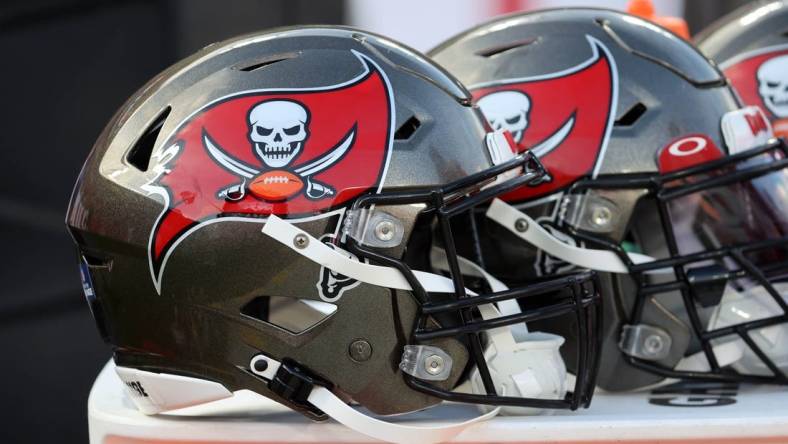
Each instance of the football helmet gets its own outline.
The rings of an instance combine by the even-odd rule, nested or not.
[[[717,63],[745,104],[759,107],[771,119],[775,133],[779,136],[788,137],[788,32],[788,0],[750,2],[720,19],[697,36],[697,44],[700,50]]]
[[[784,281],[788,267],[785,245],[788,226],[788,176],[784,142],[774,140],[768,122],[757,108],[742,108],[720,72],[687,42],[651,23],[624,13],[598,9],[561,9],[507,16],[461,34],[433,50],[430,54],[468,87],[492,127],[511,131],[521,150],[537,154],[549,173],[549,182],[538,187],[526,186],[499,199],[477,217],[478,234],[462,237],[479,240],[460,249],[508,285],[585,268],[602,272],[605,317],[604,342],[598,384],[607,390],[630,390],[664,382],[667,377],[778,383],[788,382],[788,335]],[[532,324],[540,329],[569,336],[573,325],[546,321]],[[565,355],[569,369],[575,368],[571,355]]]
[[[113,347],[117,371],[141,411],[154,413],[225,397],[237,390],[250,389],[315,419],[330,417],[379,439],[412,442],[443,441],[467,424],[431,429],[392,424],[370,417],[348,406],[352,401],[381,416],[411,412],[448,400],[490,406],[483,418],[508,409],[576,408],[589,405],[594,385],[601,312],[594,273],[584,272],[531,286],[508,288],[456,253],[449,221],[467,217],[472,208],[519,186],[541,182],[546,172],[532,153],[516,155],[510,134],[491,131],[465,88],[426,57],[387,39],[352,29],[335,27],[302,27],[249,35],[210,46],[159,74],[124,105],[101,134],[80,175],[66,219],[81,256],[83,284],[99,328]],[[580,375],[568,390],[559,349],[564,339],[553,334],[529,332],[524,322],[556,316],[570,317],[581,326]],[[524,296],[536,302],[522,311],[513,301]]]

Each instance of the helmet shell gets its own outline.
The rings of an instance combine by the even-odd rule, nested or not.
[[[494,127],[521,124],[521,115],[527,115],[528,125],[523,131],[520,148],[541,152],[540,159],[552,177],[552,182],[535,188],[524,188],[509,195],[508,200],[550,229],[550,224],[564,216],[567,208],[559,204],[565,192],[578,182],[609,176],[640,177],[659,173],[658,152],[681,137],[701,134],[727,154],[720,124],[723,114],[739,108],[739,102],[720,71],[696,49],[677,36],[641,18],[611,10],[587,8],[564,8],[506,16],[461,33],[428,53],[466,85]],[[627,390],[657,383],[664,378],[628,365],[618,346],[622,326],[626,323],[634,302],[635,284],[627,274],[602,274],[605,302],[604,347],[597,384],[608,390]],[[495,223],[481,218],[479,224],[487,271],[509,283],[571,271],[575,267],[524,245],[515,235]],[[603,237],[617,246],[633,234],[648,254],[663,258],[668,249],[652,227],[660,222],[653,208],[636,208],[647,190],[628,190],[596,195],[614,203],[613,227]],[[657,363],[672,369],[688,350],[696,346],[679,296],[675,305],[647,302],[643,321],[671,332],[674,342],[669,356]],[[571,370],[577,326],[546,323],[532,326],[567,336],[567,343],[562,350]],[[514,100],[490,100],[495,95],[515,91],[529,97],[527,109]],[[485,100],[502,104],[495,115],[485,110]]]
[[[333,242],[340,233],[341,219],[353,199],[340,196],[443,184],[489,168],[493,164],[483,142],[488,127],[466,91],[452,76],[415,51],[382,37],[349,28],[320,26],[279,29],[243,36],[209,46],[157,75],[122,106],[101,134],[83,167],[70,203],[66,222],[90,273],[97,297],[94,309],[114,349],[116,364],[140,369],[215,380],[231,390],[250,389],[295,408],[302,409],[270,391],[265,382],[248,371],[250,359],[260,352],[279,360],[290,358],[332,384],[337,392],[380,414],[404,413],[433,405],[440,400],[406,387],[397,366],[418,309],[411,293],[363,284],[347,286],[329,302],[337,309],[301,331],[288,331],[288,324],[274,322],[266,301],[327,303],[320,285],[325,270],[261,233],[262,223],[275,210],[312,235]],[[301,178],[333,190],[333,197],[302,204],[307,210],[292,215],[287,205],[309,200],[299,191],[286,203],[256,200],[237,212],[224,210],[240,206],[219,194],[242,181],[237,163],[233,175],[219,169],[224,163],[207,155],[205,140],[191,134],[202,129],[225,151],[257,171],[269,171],[254,150],[254,128],[249,118],[254,101],[242,102],[249,94],[296,97],[305,105],[342,98],[342,106],[312,105],[302,157],[310,156],[310,142],[335,129],[331,119],[355,128],[356,145],[324,172]],[[456,339],[442,339],[434,342],[453,356],[455,365],[444,385],[450,389],[462,373],[468,352]],[[351,89],[374,76],[387,87],[372,110],[357,105],[367,96]],[[385,253],[401,258],[415,222],[418,208],[390,209],[404,224],[404,242]],[[372,347],[367,360],[352,359],[349,345],[361,339]],[[203,219],[195,219],[188,205],[201,199],[207,209]],[[286,167],[291,175],[312,159],[301,158]],[[372,177],[349,186],[338,177]],[[328,89],[335,95],[324,100],[310,95]],[[168,232],[160,238],[155,230],[167,222]],[[226,186],[214,187],[218,176]],[[342,169],[343,175],[330,174],[333,169]],[[175,157],[166,149],[178,147]]]

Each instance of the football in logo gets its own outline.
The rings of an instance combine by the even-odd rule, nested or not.
[[[337,85],[298,89],[277,89],[245,91],[218,99],[201,108],[180,124],[164,144],[154,151],[151,160],[155,176],[142,189],[163,198],[165,206],[151,232],[149,244],[149,262],[154,283],[160,292],[162,272],[169,255],[182,239],[206,223],[244,218],[262,222],[271,214],[292,219],[313,217],[343,206],[362,193],[380,190],[391,152],[394,105],[390,83],[383,70],[368,56],[352,50],[359,63],[359,75]]]
[[[490,124],[495,130],[504,129],[510,132],[521,151],[530,150],[539,157],[551,176],[550,182],[536,187],[523,187],[506,195],[505,200],[519,202],[550,194],[564,188],[585,175],[596,175],[605,150],[614,119],[618,88],[615,62],[607,48],[598,40],[590,36],[585,36],[591,48],[591,57],[563,71],[538,76],[499,80],[470,86],[473,97]]]
[[[303,182],[299,176],[286,170],[264,172],[253,179],[249,186],[250,192],[255,196],[264,200],[273,202],[286,200],[300,192],[304,186]]]

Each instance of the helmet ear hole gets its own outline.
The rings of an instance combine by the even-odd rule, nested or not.
[[[143,133],[129,151],[126,157],[127,162],[139,170],[143,172],[147,171],[149,166],[150,160],[156,141],[165,122],[171,111],[171,107],[167,107],[151,122]]]
[[[322,322],[335,313],[337,309],[336,305],[320,301],[278,296],[257,296],[241,308],[241,314],[282,329],[292,334],[300,334],[312,328]]]

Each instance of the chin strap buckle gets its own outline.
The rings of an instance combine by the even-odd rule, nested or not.
[[[268,381],[268,387],[273,393],[295,405],[320,417],[326,417],[325,413],[310,402],[309,397],[313,390],[318,386],[330,389],[329,383],[315,376],[291,359],[285,359],[280,363],[261,354],[254,356],[250,364],[250,368],[253,373]]]
[[[315,386],[321,386],[329,389],[331,385],[310,374],[293,361],[289,360],[284,360],[268,386],[271,391],[283,398],[320,416],[325,416],[325,413],[310,403],[308,399]]]

